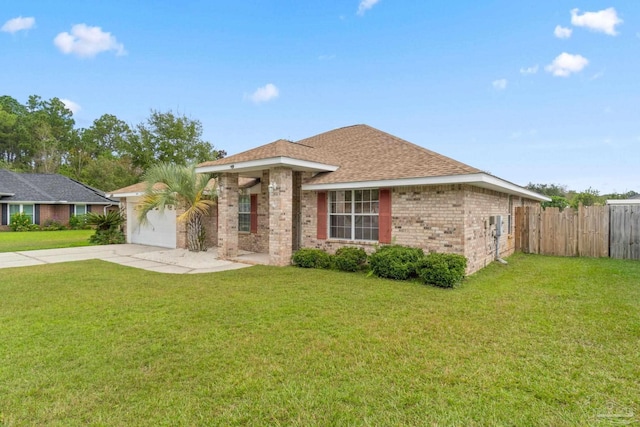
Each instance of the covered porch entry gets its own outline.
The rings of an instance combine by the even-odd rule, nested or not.
[[[217,232],[218,254],[223,260],[236,258],[240,250],[269,254],[269,264],[278,266],[289,265],[292,253],[300,248],[302,240],[302,220],[301,215],[302,183],[317,173],[335,171],[339,167],[319,162],[311,148],[283,140],[278,141],[229,157],[201,164],[195,170],[200,173],[216,173],[218,185],[218,217]],[[246,184],[246,180],[254,182]]]

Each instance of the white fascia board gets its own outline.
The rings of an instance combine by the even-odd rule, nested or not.
[[[608,205],[640,205],[640,199],[610,199],[612,200],[607,200],[606,203]]]
[[[539,201],[551,201],[548,197],[544,196],[498,178],[483,173],[475,174],[444,176],[411,178],[387,180],[366,181],[341,183],[319,184],[302,184],[302,190],[333,190],[367,188],[377,188],[406,186],[429,185],[464,184],[468,184],[501,192],[520,196]]]
[[[204,166],[195,168],[197,173],[243,172],[246,172],[267,169],[273,167],[283,166],[301,170],[321,172],[331,172],[336,171],[339,167],[337,166],[286,157],[275,157],[271,158],[263,159],[217,165]]]

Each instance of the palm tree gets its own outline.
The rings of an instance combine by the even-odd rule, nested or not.
[[[183,166],[166,163],[160,163],[147,170],[144,175],[144,179],[147,185],[142,201],[138,206],[138,219],[143,225],[147,220],[147,213],[158,208],[162,213],[169,205],[178,208],[184,208],[184,212],[176,220],[186,222],[187,234],[187,246],[189,251],[198,252],[207,250],[205,242],[205,230],[203,226],[203,216],[208,214],[209,210],[214,204],[212,191],[208,191],[208,183],[213,178],[212,174],[197,174],[194,166]]]

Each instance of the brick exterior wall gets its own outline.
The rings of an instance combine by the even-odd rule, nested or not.
[[[511,205],[507,194],[462,184],[455,185],[392,187],[392,243],[422,248],[425,252],[458,253],[468,258],[467,275],[475,272],[484,267],[495,259],[495,224],[490,224],[490,217],[498,215],[503,216],[503,230],[500,240],[500,257],[506,257],[514,252],[514,235],[508,233],[509,215],[509,208],[513,209],[518,206],[539,204],[538,202],[512,196]],[[317,214],[317,193],[312,191],[304,191],[302,195],[302,246],[322,249],[331,253],[344,246],[358,246],[370,253],[375,250],[377,242],[354,241],[333,239],[319,240],[316,235]]]
[[[293,203],[293,172],[291,168],[276,167],[270,169],[270,183],[276,187],[270,192],[269,201],[269,243],[270,265],[289,265],[291,261],[292,249],[293,215],[292,207]]]
[[[218,230],[217,234],[218,240],[218,255],[222,258],[233,258],[237,256],[238,252],[238,204],[239,200],[238,173],[224,173],[219,176],[218,187]]]
[[[54,220],[59,222],[65,225],[68,225],[70,217],[70,209],[69,205],[45,205],[43,203],[40,207],[40,224],[44,224],[48,220]]]
[[[203,217],[202,221],[205,231],[205,237],[206,247],[208,248],[217,246],[218,241],[217,236],[218,231],[217,204],[210,208],[208,215]],[[183,214],[185,209],[181,208],[176,211],[176,248],[187,249],[187,231],[186,222],[177,220],[178,217]]]
[[[240,232],[238,234],[239,249],[252,252],[265,253],[269,253],[269,194],[268,190],[269,180],[269,170],[263,171],[260,183],[259,192],[257,195],[257,204],[258,225],[256,233]]]

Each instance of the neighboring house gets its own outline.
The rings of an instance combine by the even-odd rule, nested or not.
[[[42,225],[49,221],[56,221],[67,225],[71,215],[81,215],[90,212],[102,213],[108,207],[118,205],[118,201],[105,197],[104,193],[65,176],[56,174],[17,173],[6,170],[0,170],[0,228],[7,228],[12,214],[21,213],[28,215],[34,224]]]
[[[513,215],[515,206],[535,205],[549,198],[366,125],[357,125],[334,130],[296,142],[280,140],[225,158],[198,165],[197,172],[218,174],[217,190],[218,198],[217,208],[208,219],[208,227],[216,236],[219,256],[234,259],[240,250],[269,253],[272,265],[288,265],[293,251],[303,247],[320,248],[332,252],[343,246],[359,246],[371,253],[380,244],[403,244],[422,248],[427,252],[450,252],[464,255],[468,260],[468,273],[476,272],[499,256],[506,256],[514,252]],[[126,203],[129,197],[139,197],[141,193],[127,192],[122,189],[110,194]],[[129,215],[128,226],[135,226]]]

